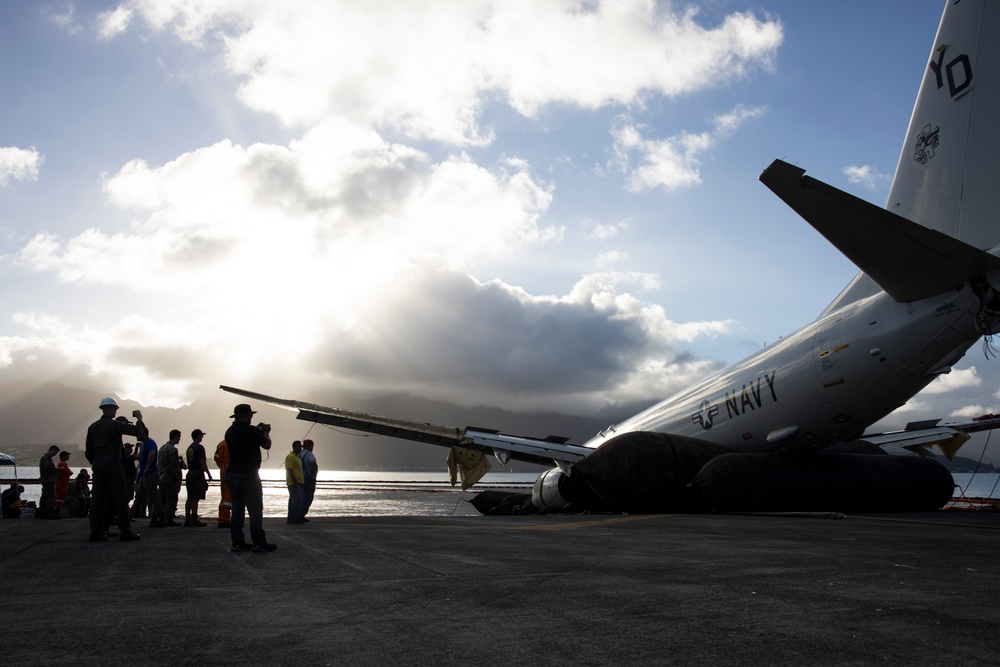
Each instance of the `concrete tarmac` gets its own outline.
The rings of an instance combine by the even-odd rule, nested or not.
[[[0,548],[3,632],[0,655],[7,665],[232,664],[570,665],[649,664],[706,665],[995,665],[1000,664],[998,552],[1000,548],[1000,512],[940,512],[935,514],[868,516],[725,515],[317,518],[302,526],[266,518],[267,538],[279,546],[275,553],[231,553],[229,531],[215,527],[150,529],[137,522],[141,542],[89,543],[87,523],[81,519],[0,521]]]

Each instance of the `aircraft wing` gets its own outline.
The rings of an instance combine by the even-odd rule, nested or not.
[[[801,216],[895,300],[901,302],[912,302],[939,295],[966,283],[977,275],[1000,269],[1000,258],[940,232],[923,226],[805,175],[805,170],[776,159],[760,176],[760,181]]]
[[[937,446],[949,460],[953,459],[957,451],[970,437],[970,433],[1000,428],[1000,415],[985,415],[968,421],[941,424],[939,419],[912,423],[902,430],[862,436],[859,440],[882,447],[891,446],[903,448],[922,456],[931,453],[929,447]]]
[[[577,445],[569,444],[566,438],[552,436],[542,439],[508,435],[493,430],[474,427],[455,427],[380,416],[362,412],[313,404],[296,400],[278,398],[229,386],[219,385],[222,390],[255,400],[298,412],[298,419],[364,432],[372,433],[446,447],[461,447],[495,455],[502,463],[512,459],[546,466],[571,464],[588,456],[593,450]]]

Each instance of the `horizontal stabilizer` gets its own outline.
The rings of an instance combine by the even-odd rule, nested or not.
[[[893,213],[805,175],[805,170],[776,159],[760,176],[760,181],[792,208],[897,302],[917,301],[940,295],[963,285],[976,275],[1000,270],[1000,258],[937,231],[921,226]]]
[[[867,434],[861,437],[859,441],[883,447],[899,447],[921,455],[929,453],[928,448],[935,445],[949,460],[953,459],[958,449],[969,440],[972,433],[1000,428],[1000,415],[986,415],[966,421],[940,424],[940,420],[935,420],[910,424],[903,430],[874,434]]]
[[[583,458],[593,451],[587,448],[566,443],[564,438],[550,438],[544,440],[503,434],[495,431],[470,427],[461,428],[380,416],[362,412],[324,406],[291,399],[283,399],[241,389],[220,385],[222,390],[276,406],[299,411],[297,419],[353,430],[448,447],[461,447],[481,451],[489,454],[506,453],[508,458],[541,465],[551,465],[556,462],[572,463]]]

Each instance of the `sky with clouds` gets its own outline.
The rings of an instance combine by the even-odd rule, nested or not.
[[[457,404],[592,415],[632,404],[651,404],[813,319],[855,273],[855,268],[756,180],[775,157],[797,163],[815,177],[881,205],[886,198],[912,105],[943,5],[941,0],[811,3],[788,0],[624,1],[274,2],[259,0],[132,0],[124,2],[0,2],[0,92],[0,280],[0,382],[42,378],[165,407],[187,404],[225,384],[306,400],[331,391],[363,409],[363,397],[404,391]],[[898,427],[913,418],[970,416],[1000,409],[996,365],[975,348],[954,373],[933,384],[886,424]]]

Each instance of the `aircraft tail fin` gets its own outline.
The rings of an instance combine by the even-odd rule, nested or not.
[[[902,217],[961,241],[979,250],[992,250],[1000,244],[1000,227],[996,222],[997,175],[1000,171],[1000,134],[994,125],[1000,114],[1000,41],[994,37],[1000,33],[1000,3],[988,0],[963,0],[946,4],[930,54],[902,148],[886,208]],[[827,308],[824,314],[877,292],[879,288],[872,276],[861,273]]]

